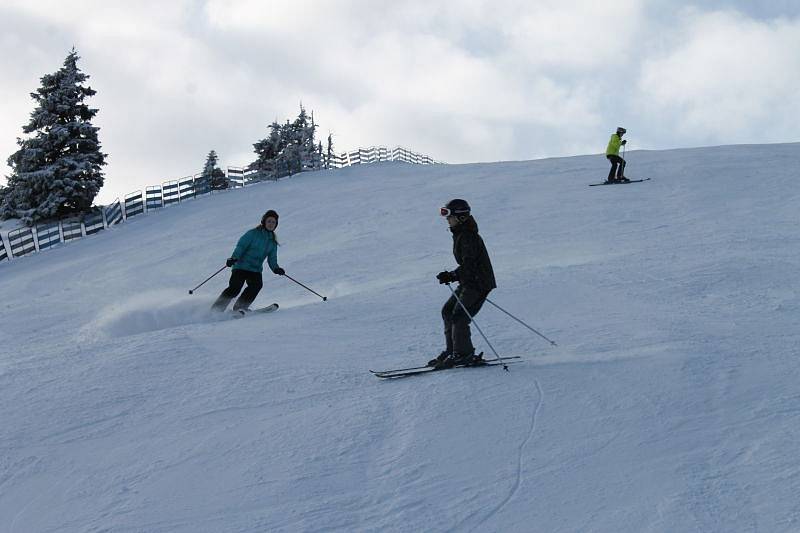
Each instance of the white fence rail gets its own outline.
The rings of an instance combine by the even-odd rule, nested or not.
[[[437,161],[430,157],[422,154],[417,153],[402,147],[396,147],[392,149],[382,146],[362,148],[351,151],[333,155],[325,161],[328,168],[340,168],[357,164],[365,164],[388,161],[399,161],[414,164],[442,164],[442,162]]]

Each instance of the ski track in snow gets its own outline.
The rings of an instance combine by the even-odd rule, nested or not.
[[[515,480],[508,494],[476,524],[470,526],[470,531],[481,531],[481,527],[487,522],[500,513],[506,506],[517,494],[523,482],[523,460],[525,456],[525,449],[535,433],[536,427],[537,417],[544,403],[544,394],[538,379],[534,379],[534,383],[538,397],[534,408],[530,417],[530,425],[527,433],[525,437],[518,447],[517,456],[517,464]],[[472,518],[477,513],[473,513],[451,530],[454,531],[460,531]]]

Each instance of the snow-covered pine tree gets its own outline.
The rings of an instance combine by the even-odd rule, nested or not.
[[[218,156],[215,150],[211,150],[208,155],[206,160],[202,174],[202,178],[208,182],[213,190],[220,190],[228,188],[228,181],[223,170],[218,167]]]
[[[314,139],[315,124],[312,116],[310,122],[308,114],[301,103],[300,113],[293,123],[287,120],[283,126],[274,121],[270,126],[270,136],[254,144],[254,150],[258,157],[247,168],[258,172],[261,179],[274,179],[308,170],[320,168],[320,159]]]
[[[276,160],[283,150],[285,146],[283,126],[275,121],[269,126],[270,134],[268,138],[261,140],[254,144],[254,150],[257,155],[257,159],[247,167],[249,170],[254,171],[265,178],[273,176],[276,166]]]
[[[325,163],[325,168],[333,168],[333,163],[332,163],[334,155],[333,152],[333,146],[332,133],[329,133],[327,140],[327,145]]]
[[[74,47],[66,58],[62,68],[41,78],[41,87],[31,94],[37,105],[28,124],[23,127],[23,133],[33,135],[25,139],[16,139],[20,149],[7,159],[12,171],[0,205],[0,218],[19,218],[29,225],[39,220],[90,211],[94,199],[105,181],[101,168],[105,163],[106,154],[102,153],[97,134],[99,129],[90,123],[99,110],[90,108],[83,100],[97,93],[83,83],[90,77],[81,72],[77,65],[79,57]]]
[[[300,124],[304,123],[305,119],[304,115],[304,111],[301,105],[301,114],[293,123],[287,122],[284,127],[284,132],[285,146],[278,158],[277,178],[298,173],[302,171],[301,160],[301,147],[302,137]]]
[[[314,119],[313,111],[312,111],[309,124],[307,114],[305,125],[300,127],[298,132],[300,135],[300,163],[301,171],[317,170],[321,167],[315,139],[315,133],[317,126]],[[301,112],[305,111],[301,104]]]

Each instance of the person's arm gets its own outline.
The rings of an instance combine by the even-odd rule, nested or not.
[[[241,259],[247,249],[250,245],[252,239],[251,230],[242,235],[238,241],[236,246],[230,258],[237,259]]]
[[[277,245],[274,245],[268,254],[267,260],[270,268],[274,274],[282,275],[286,272],[282,268],[278,266],[277,257]]]

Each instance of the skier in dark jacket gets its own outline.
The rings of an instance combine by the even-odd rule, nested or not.
[[[440,285],[458,281],[459,286],[443,306],[442,311],[446,344],[446,349],[436,358],[427,364],[437,368],[446,368],[458,364],[476,362],[475,350],[471,341],[470,320],[481,308],[491,290],[497,287],[490,259],[484,243],[478,232],[478,226],[471,214],[470,205],[463,199],[454,199],[441,209],[441,215],[447,218],[453,237],[453,252],[458,266],[454,271],[442,271],[437,275]],[[462,303],[468,313],[462,307]]]
[[[263,285],[262,275],[264,259],[266,259],[272,272],[277,275],[284,275],[285,271],[277,264],[277,250],[278,244],[275,232],[279,216],[274,210],[269,210],[263,215],[260,225],[248,231],[240,238],[230,258],[226,261],[226,265],[233,268],[228,287],[223,291],[211,308],[218,311],[224,311],[232,299],[238,296],[246,281],[247,286],[232,307],[234,311],[246,312],[260,291]]]

